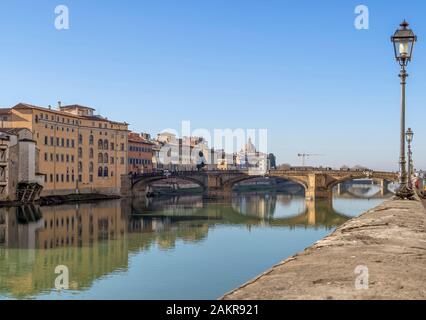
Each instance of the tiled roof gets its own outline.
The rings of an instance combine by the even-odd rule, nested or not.
[[[30,131],[29,129],[25,128],[0,128],[0,132],[2,132],[8,134],[15,135],[19,134],[20,131],[25,130]]]
[[[44,107],[37,106],[25,103],[20,103],[15,106],[11,109],[18,109],[23,108],[30,109],[34,109],[47,112],[51,112],[65,116],[83,119],[95,120],[100,121],[104,121],[109,122],[115,124],[124,125],[128,125],[128,123],[124,122],[120,122],[109,120],[105,118],[94,116],[81,116],[55,109],[51,109]]]
[[[0,115],[5,115],[10,114],[11,110],[11,108],[0,108]]]
[[[128,136],[128,141],[130,142],[143,143],[147,144],[154,145],[152,142],[141,137],[139,134],[130,132]]]
[[[77,104],[74,104],[72,105],[61,106],[60,109],[67,109],[82,108],[93,110],[96,110],[90,107],[85,106]]]

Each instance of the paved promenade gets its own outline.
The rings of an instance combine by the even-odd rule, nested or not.
[[[347,222],[330,235],[303,252],[280,263],[257,278],[224,296],[223,299],[360,299],[426,299],[426,210],[420,201],[388,201],[378,207],[369,211],[361,216]],[[368,289],[356,289],[355,285],[357,276],[355,270],[357,266],[363,266],[368,268]]]

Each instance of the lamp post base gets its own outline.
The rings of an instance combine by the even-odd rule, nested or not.
[[[415,194],[413,189],[405,185],[403,185],[396,191],[396,195],[398,199],[405,200],[415,200]]]

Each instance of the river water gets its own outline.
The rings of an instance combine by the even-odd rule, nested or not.
[[[362,193],[363,198],[356,198],[354,194],[334,197],[333,201],[306,203],[304,197],[272,192],[237,194],[228,202],[205,201],[198,195],[146,201],[141,199],[108,201],[92,204],[78,204],[48,207],[0,208],[0,299],[216,299],[228,291],[242,284],[284,259],[304,249],[333,231],[339,225],[384,201],[386,197],[377,196],[377,192],[372,185],[370,190]],[[68,289],[61,289],[61,285],[68,285]]]

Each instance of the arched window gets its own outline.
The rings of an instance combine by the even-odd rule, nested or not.
[[[103,155],[104,154],[100,153],[98,155],[98,163],[103,163]]]
[[[98,149],[101,150],[103,149],[103,140],[101,139],[99,139],[98,144]]]
[[[92,135],[90,135],[89,140],[89,144],[92,145],[94,144],[94,136]]]
[[[83,152],[81,147],[79,147],[78,150],[78,157],[81,158],[83,157]]]
[[[79,144],[82,144],[83,142],[83,138],[82,134],[79,134],[78,138]]]
[[[94,166],[93,162],[90,162],[89,165],[89,172],[92,173],[93,173],[94,167]]]
[[[104,168],[100,167],[98,169],[98,177],[102,177],[103,175],[103,169]]]
[[[104,161],[102,162],[107,163],[109,162],[109,158],[108,153],[105,153],[104,156]]]
[[[104,142],[104,150],[108,150],[109,148],[109,143],[107,139],[105,139]]]
[[[92,159],[93,159],[94,155],[94,153],[93,148],[90,148],[89,151],[89,158]]]
[[[81,161],[78,163],[78,171],[80,174],[83,170],[83,165]]]
[[[109,176],[108,171],[108,167],[104,167],[104,173],[103,171],[104,177],[108,177]]]

